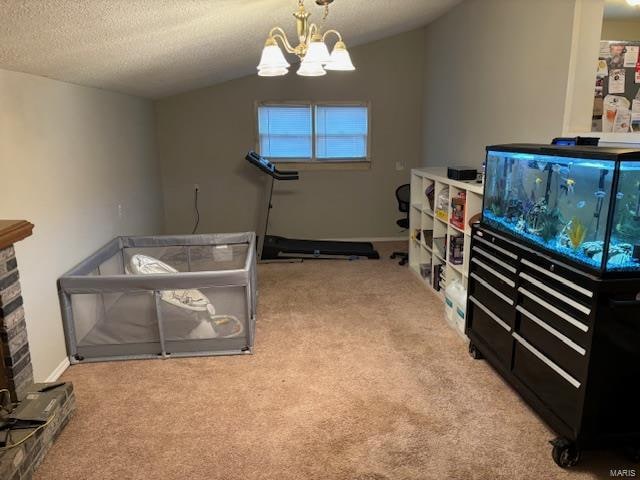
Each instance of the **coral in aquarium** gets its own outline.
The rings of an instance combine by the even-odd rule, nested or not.
[[[545,211],[540,215],[539,219],[540,229],[539,234],[547,243],[554,238],[560,233],[561,219],[561,212],[556,208],[550,210],[545,209]]]
[[[583,243],[586,235],[586,228],[582,223],[577,217],[573,217],[569,225],[567,234],[573,248],[576,249]]]
[[[500,202],[496,200],[492,200],[490,204],[489,208],[492,213],[496,216],[501,217],[504,213],[504,209]]]

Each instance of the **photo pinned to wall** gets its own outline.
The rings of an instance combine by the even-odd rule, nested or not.
[[[600,53],[597,66],[597,73],[594,97],[592,124],[592,131],[610,133],[624,133],[640,131],[640,102],[640,85],[640,41],[602,41],[600,47]]]

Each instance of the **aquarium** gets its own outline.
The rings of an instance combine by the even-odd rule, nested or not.
[[[504,145],[487,148],[485,187],[482,224],[509,234],[573,263],[603,272],[640,272],[640,151],[626,149],[595,147],[567,147],[536,145]]]

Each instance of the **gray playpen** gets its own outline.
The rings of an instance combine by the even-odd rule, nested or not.
[[[72,363],[121,359],[238,354],[251,352],[254,340],[256,313],[256,239],[254,233],[210,235],[117,237],[60,278],[58,286],[68,354]]]

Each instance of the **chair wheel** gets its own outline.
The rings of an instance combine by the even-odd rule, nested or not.
[[[396,258],[396,254],[394,253],[390,255],[390,259],[394,259]]]
[[[577,465],[581,457],[580,451],[576,445],[568,440],[560,438],[550,442],[553,446],[552,453],[552,457],[555,463],[560,467],[565,469]]]
[[[484,358],[480,351],[477,348],[473,343],[470,343],[468,349],[470,355],[473,359],[478,360],[482,359]]]

